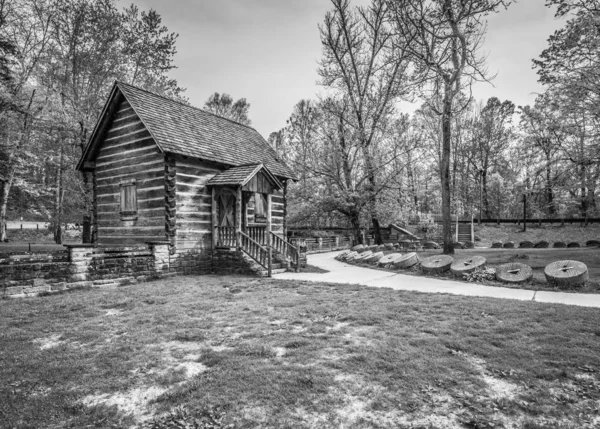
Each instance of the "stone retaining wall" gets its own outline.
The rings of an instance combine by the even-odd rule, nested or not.
[[[0,296],[19,297],[80,287],[103,287],[124,285],[177,274],[170,266],[169,243],[149,243],[147,247],[131,247],[105,248],[88,245],[67,245],[65,251],[26,255],[5,255],[0,258]]]
[[[111,287],[135,283],[169,276],[193,274],[264,274],[264,269],[241,251],[229,250],[206,250],[190,251],[186,253],[170,254],[171,246],[169,242],[150,242],[147,246],[135,247],[96,247],[92,245],[66,245],[66,250],[36,254],[20,255],[0,255],[0,297],[19,297],[80,287]],[[301,266],[306,266],[306,251],[301,252]]]

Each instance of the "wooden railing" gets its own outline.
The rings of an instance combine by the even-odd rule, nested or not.
[[[253,239],[248,235],[243,232],[239,231],[238,234],[240,234],[241,249],[263,267],[266,269],[269,269],[270,261],[268,248],[263,246]]]
[[[262,245],[263,245],[267,244],[266,237],[266,226],[247,226],[246,229],[245,233],[251,238],[258,243]]]
[[[294,246],[279,236],[271,232],[271,242],[272,248],[281,254],[285,257],[290,259],[292,266],[298,269],[299,265],[299,256],[298,249]]]
[[[237,240],[235,227],[217,227],[215,228],[217,236],[217,246],[228,247],[237,247]]]

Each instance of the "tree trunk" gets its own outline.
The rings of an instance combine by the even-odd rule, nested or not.
[[[368,191],[369,193],[369,208],[373,229],[375,244],[379,245],[383,244],[381,233],[380,224],[377,215],[377,196],[376,198],[377,183],[375,171],[371,155],[368,148],[363,143],[363,152],[365,159],[365,169],[366,169],[369,187]]]
[[[8,199],[13,180],[14,178],[15,170],[13,167],[10,171],[8,178],[4,181],[0,182],[0,242],[4,242],[7,241],[7,237],[6,224],[7,221],[6,216],[8,203]]]
[[[57,170],[56,185],[55,205],[54,210],[54,240],[56,244],[62,244],[62,221],[63,181],[63,163],[64,151],[61,146],[59,165]]]
[[[442,144],[441,173],[440,171],[442,194],[443,248],[443,254],[454,254],[454,249],[452,237],[451,223],[450,178],[451,135],[451,124],[452,110],[451,89],[447,83],[446,85],[443,104],[442,127]]]
[[[361,232],[360,223],[360,218],[359,213],[353,210],[350,212],[349,219],[352,227],[354,238],[354,243],[357,244],[364,244],[363,241],[363,236]]]
[[[549,165],[546,165],[546,195],[548,207],[548,212],[550,217],[553,217],[556,212],[554,201],[554,197],[553,193],[551,173],[551,169]]]

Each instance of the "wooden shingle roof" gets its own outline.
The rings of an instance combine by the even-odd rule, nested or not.
[[[116,82],[107,105],[111,105],[111,100],[120,93],[127,100],[150,133],[161,151],[193,157],[233,166],[247,165],[248,163],[263,164],[275,175],[287,179],[295,179],[294,175],[284,162],[278,159],[275,151],[261,135],[253,128],[199,109],[161,96],[121,82]],[[90,154],[94,151],[86,148],[80,164],[91,159],[86,159],[86,154]],[[103,130],[96,128],[88,146],[94,145],[94,136]],[[105,107],[105,113],[110,114]]]
[[[282,185],[263,164],[250,164],[241,166],[233,167],[218,174],[212,178],[207,183],[208,186],[235,186],[239,185],[242,186],[247,184],[258,172],[262,171],[271,182],[273,186],[279,189],[282,189]]]

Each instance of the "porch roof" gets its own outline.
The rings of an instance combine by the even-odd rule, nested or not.
[[[207,186],[245,186],[254,176],[260,172],[262,172],[275,189],[282,189],[283,186],[279,180],[271,173],[267,167],[262,164],[249,164],[230,168],[216,175],[207,182]]]

